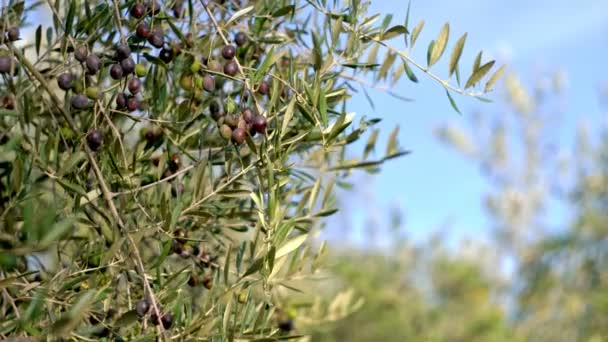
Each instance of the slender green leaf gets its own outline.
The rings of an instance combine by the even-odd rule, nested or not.
[[[403,34],[407,34],[408,32],[405,26],[401,25],[397,25],[390,28],[382,34],[381,39],[382,40],[388,40],[396,37]]]
[[[407,61],[404,58],[403,63],[405,72],[411,82],[418,83],[418,79],[409,66]]]
[[[276,251],[275,258],[277,259],[290,253],[298,248],[305,242],[308,237],[308,234],[304,234],[296,237],[292,239],[287,242],[281,247]]]
[[[342,66],[354,69],[374,69],[381,65],[380,64],[374,63],[343,63]]]
[[[42,25],[39,25],[36,30],[35,35],[35,41],[36,53],[38,56],[40,55],[40,51],[42,35]]]
[[[449,67],[449,75],[451,76],[457,68],[459,60],[462,54],[465,42],[467,37],[467,33],[465,33],[457,42],[454,47],[450,58]]]
[[[228,20],[225,24],[225,27],[227,27],[233,22],[252,11],[254,8],[254,6],[248,6],[234,13]]]
[[[446,89],[446,94],[448,98],[453,109],[460,114],[462,114],[461,113],[456,104],[448,89]]]
[[[479,51],[474,61],[473,65],[472,74],[473,74],[480,68],[483,51]]]
[[[398,145],[397,141],[399,130],[399,126],[396,126],[390,134],[386,150],[386,155],[390,155],[397,152],[398,150]]]
[[[295,13],[295,5],[289,5],[281,8],[272,13],[272,17],[275,18],[281,17],[291,13]]]
[[[495,62],[496,61],[490,61],[482,66],[474,73],[470,76],[465,85],[465,89],[470,87],[474,85],[480,81],[489,71],[493,66]]]
[[[412,33],[410,39],[410,49],[413,48],[418,37],[423,28],[425,23],[423,19],[422,21],[418,23],[412,31]]]
[[[449,38],[449,25],[447,22],[442,28],[433,46],[430,57],[429,62],[429,67],[433,65],[440,59],[444,52],[448,42]]]
[[[490,77],[485,86],[484,92],[490,92],[493,88],[494,85],[502,75],[504,72],[506,66],[504,65],[503,65]]]

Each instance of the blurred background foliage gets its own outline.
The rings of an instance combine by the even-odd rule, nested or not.
[[[608,275],[606,271],[608,214],[608,132],[605,127],[592,128],[581,121],[574,145],[559,140],[555,131],[561,101],[564,97],[564,74],[558,71],[547,76],[542,84],[526,84],[512,71],[501,85],[498,98],[500,113],[465,113],[465,117],[437,127],[436,136],[447,146],[480,167],[480,172],[490,186],[482,201],[491,226],[482,228],[492,232],[490,241],[467,240],[453,243],[441,231],[421,243],[405,239],[409,227],[378,227],[370,220],[369,235],[384,234],[389,246],[363,249],[344,245],[338,240],[333,245],[333,271],[336,277],[331,286],[338,289],[351,287],[365,301],[360,310],[332,326],[314,328],[313,341],[603,341],[608,339]],[[560,220],[554,220],[556,209]]]

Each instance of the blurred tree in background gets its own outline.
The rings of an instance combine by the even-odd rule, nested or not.
[[[608,339],[608,273],[606,269],[608,246],[608,131],[604,126],[593,130],[582,122],[573,145],[557,135],[564,96],[562,72],[551,72],[528,88],[515,73],[508,74],[504,83],[504,96],[500,113],[479,112],[467,115],[468,129],[452,123],[437,128],[437,137],[480,166],[481,173],[490,181],[491,188],[482,200],[490,219],[493,240],[489,243],[472,240],[450,248],[439,235],[424,243],[413,245],[402,242],[382,251],[366,251],[337,248],[334,269],[344,287],[352,287],[365,301],[361,309],[331,328],[318,330],[314,336],[321,341],[405,341],[603,341]]]

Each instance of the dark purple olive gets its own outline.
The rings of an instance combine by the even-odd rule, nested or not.
[[[127,96],[123,93],[119,93],[116,98],[116,101],[117,109],[125,109],[127,106]]]
[[[232,138],[233,142],[239,145],[243,143],[244,142],[246,137],[246,133],[245,130],[239,127],[236,127],[232,132]]]
[[[110,70],[110,74],[111,76],[114,80],[118,80],[122,78],[123,76],[123,71],[122,67],[118,64],[113,64]]]
[[[255,117],[252,110],[248,108],[245,108],[242,112],[242,118],[248,123],[252,123]]]
[[[152,45],[157,48],[161,48],[164,44],[164,38],[162,33],[157,31],[153,32],[151,32],[148,37],[148,42]]]
[[[147,299],[143,299],[139,301],[138,301],[136,305],[136,312],[139,317],[141,317],[145,316],[148,312],[150,308],[150,304]]]
[[[135,97],[129,97],[127,100],[127,110],[131,112],[136,110],[139,109],[140,104],[139,100]]]
[[[208,75],[205,75],[203,78],[203,87],[205,91],[211,92],[215,90],[215,80],[212,76]]]
[[[139,19],[143,17],[144,16],[146,12],[146,8],[143,4],[139,3],[136,3],[131,9],[130,14],[135,18]]]
[[[20,31],[18,27],[12,27],[8,29],[7,34],[7,39],[12,42],[18,40],[20,35]]]
[[[74,78],[72,74],[68,72],[66,72],[58,76],[57,81],[59,87],[63,90],[67,90],[71,88],[72,87]]]
[[[101,65],[101,61],[99,57],[96,54],[92,54],[86,57],[86,64],[87,70],[89,74],[96,74],[99,70]]]
[[[267,126],[267,121],[265,117],[261,115],[256,115],[253,121],[253,127],[257,133],[265,133]]]
[[[74,51],[74,56],[76,60],[82,63],[83,62],[85,62],[86,58],[87,58],[88,54],[87,48],[84,46],[78,46]]]
[[[160,50],[159,55],[159,59],[160,59],[165,63],[167,64],[171,62],[174,54],[172,49],[168,49],[164,48]]]
[[[224,59],[230,60],[234,58],[236,53],[236,48],[232,45],[227,45],[223,47],[222,51],[222,55]]]
[[[116,59],[119,61],[121,61],[127,58],[131,55],[131,50],[129,46],[125,44],[121,44],[116,47]]]
[[[148,24],[144,22],[141,23],[136,26],[136,35],[141,38],[146,39],[149,37],[150,33],[150,28]]]
[[[128,88],[132,95],[133,94],[134,95],[138,93],[140,89],[141,85],[141,80],[140,82],[139,78],[133,78],[129,80],[128,84]]]
[[[238,67],[236,62],[233,60],[229,60],[224,66],[224,73],[230,76],[234,76],[236,75],[238,71]]]
[[[267,95],[269,92],[269,83],[265,80],[261,82],[258,89],[258,93],[262,95]]]
[[[133,73],[135,69],[135,64],[134,60],[130,57],[129,58],[123,59],[120,63],[121,67],[123,71],[123,75],[127,75]]]
[[[13,66],[14,62],[13,58],[9,56],[0,56],[0,74],[5,74],[10,72]]]
[[[235,43],[240,47],[248,43],[248,38],[245,32],[239,31],[235,36]]]
[[[87,108],[88,107],[89,101],[86,95],[82,94],[77,94],[71,97],[71,105],[74,109],[78,109],[78,110]]]
[[[161,322],[164,328],[164,329],[168,329],[172,326],[173,320],[173,315],[169,313],[165,313],[161,318]]]
[[[87,134],[86,141],[87,139],[87,144],[91,150],[96,151],[97,151],[102,144],[103,142],[103,136],[100,130],[93,130]]]

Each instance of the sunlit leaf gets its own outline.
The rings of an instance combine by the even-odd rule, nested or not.
[[[448,42],[449,36],[449,25],[447,22],[442,28],[434,44],[432,49],[431,54],[429,61],[429,67],[433,65],[440,59],[444,52]]]
[[[456,70],[463,51],[464,45],[467,37],[467,33],[465,33],[456,43],[452,51],[452,53],[450,57],[449,68],[449,75],[451,76]]]
[[[490,61],[482,66],[474,73],[470,76],[465,85],[465,89],[470,87],[474,85],[480,81],[489,71],[493,66],[495,63],[495,61]]]
[[[504,71],[506,67],[505,65],[502,65],[489,79],[486,84],[484,90],[484,92],[488,92],[492,90],[494,85],[500,78],[504,72]]]

